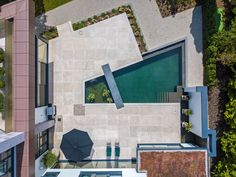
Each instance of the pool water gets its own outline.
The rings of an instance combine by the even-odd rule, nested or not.
[[[113,72],[114,77],[124,103],[158,103],[162,102],[161,97],[162,92],[175,92],[178,85],[182,85],[182,67],[181,69],[182,61],[182,46],[163,53],[155,55],[149,58],[137,63],[118,70]],[[86,91],[86,97],[91,91],[96,92],[96,97],[100,97],[99,96],[98,90],[102,88],[107,88],[107,86],[104,75],[94,80],[88,81],[85,83]],[[105,102],[101,98],[94,102]]]

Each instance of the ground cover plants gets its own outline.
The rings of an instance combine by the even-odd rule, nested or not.
[[[75,23],[73,23],[73,28],[75,31],[85,27],[96,23],[101,21],[112,17],[123,13],[126,13],[128,18],[135,37],[139,47],[140,51],[143,52],[147,51],[147,50],[143,35],[137,21],[133,12],[130,5],[125,5],[120,7],[112,9],[111,11],[104,12],[100,14],[79,22]],[[51,27],[51,28],[43,33],[42,32],[42,37],[48,40],[58,37],[57,29],[55,27]]]
[[[209,120],[210,128],[215,128],[217,131],[217,158],[213,159],[212,176],[223,177],[232,177],[236,176],[236,17],[235,19],[236,13],[234,10],[236,6],[236,1],[226,2],[225,0],[225,11],[223,19],[224,21],[224,28],[218,28],[220,24],[222,27],[222,22],[218,23],[212,15],[216,13],[218,9],[215,0],[209,0],[204,3],[203,8],[204,30],[204,54],[205,76],[205,82],[209,87]]]

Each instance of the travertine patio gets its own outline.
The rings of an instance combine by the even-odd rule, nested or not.
[[[160,143],[169,142],[176,143],[180,142],[180,104],[125,104],[124,108],[117,110],[114,104],[95,105],[83,105],[83,81],[102,73],[101,65],[109,63],[112,70],[137,61],[142,60],[142,58],[127,18],[125,14],[123,14],[71,33],[70,28],[60,26],[63,32],[58,38],[54,39],[49,42],[49,62],[53,63],[54,69],[54,102],[57,107],[57,115],[61,118],[61,122],[56,121],[55,147],[59,149],[62,135],[74,128],[87,131],[93,140],[95,152],[93,158],[98,159],[102,159],[106,158],[106,143],[111,142],[113,147],[115,142],[120,142],[121,152],[121,158],[126,159],[136,156],[136,147],[137,143]]]

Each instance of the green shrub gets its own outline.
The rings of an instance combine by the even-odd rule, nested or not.
[[[86,25],[87,24],[83,21],[80,22],[76,23],[75,23],[72,25],[74,30],[77,30],[85,27]]]
[[[236,129],[236,99],[231,98],[229,102],[226,105],[226,111],[224,113],[225,118],[226,122],[232,129]]]
[[[4,88],[5,86],[5,81],[1,79],[0,82],[0,88]]]
[[[109,97],[106,99],[108,103],[113,103],[113,99],[110,97]]]
[[[214,171],[212,171],[212,176],[215,177],[236,177],[236,164],[234,163],[227,163],[227,161],[225,160],[221,161],[219,161],[217,165],[215,167]]]
[[[183,122],[184,129],[188,132],[190,132],[192,128],[192,123],[190,122]]]
[[[5,69],[2,67],[0,67],[0,77],[3,77],[5,73]]]
[[[53,153],[50,151],[48,151],[43,157],[43,163],[46,168],[51,168],[57,161],[57,156]]]
[[[206,65],[206,81],[208,86],[215,86],[217,84],[216,71],[216,64],[208,64],[210,65]]]
[[[1,47],[0,49],[0,62],[2,63],[4,61],[5,57],[5,53],[3,49]]]
[[[51,27],[49,30],[45,31],[41,34],[42,37],[48,40],[58,37],[58,35],[57,28],[55,27]]]
[[[4,96],[1,92],[0,94],[0,112],[3,112],[4,108]]]
[[[207,48],[206,53],[206,55],[209,57],[214,57],[214,58],[218,55],[219,51],[218,53],[218,48],[216,46],[212,45],[211,45]]]
[[[110,95],[110,91],[107,89],[103,89],[102,96],[105,97],[109,97]]]
[[[234,130],[232,130],[226,133],[226,131],[223,136],[220,138],[220,142],[222,147],[221,148],[225,155],[225,157],[235,162],[236,162],[236,131]]]
[[[184,113],[186,116],[190,116],[192,114],[192,110],[190,109],[184,109]]]
[[[95,94],[93,93],[89,93],[87,97],[87,100],[91,103],[93,103],[95,100]]]

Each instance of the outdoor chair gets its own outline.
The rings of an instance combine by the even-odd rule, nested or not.
[[[115,156],[116,158],[120,157],[120,147],[119,142],[116,142],[115,145]]]
[[[112,152],[111,143],[107,143],[106,150],[106,155],[107,157],[111,157]]]

